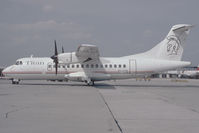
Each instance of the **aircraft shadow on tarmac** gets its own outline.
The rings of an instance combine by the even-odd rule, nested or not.
[[[94,87],[97,87],[95,88],[103,89],[104,86],[106,89],[106,85],[109,86],[113,86],[115,89],[115,87],[130,88],[199,88],[199,85],[189,85],[191,84],[185,85],[156,85],[158,84],[150,85],[139,85],[131,84],[133,85],[129,84],[128,85],[124,84],[121,84],[117,85],[119,84],[115,85],[104,84],[100,84]]]
[[[18,85],[16,86],[24,85],[41,86],[45,85],[47,86],[51,85],[49,86],[64,86],[68,87],[66,86],[77,87],[91,87],[99,89],[116,89],[116,87],[127,88],[141,88],[139,89],[144,88],[199,88],[199,85],[183,84],[176,85],[172,84],[171,85],[169,84],[167,85],[163,84],[165,85],[152,84],[148,85],[134,84],[115,84],[101,83],[97,83],[93,86],[89,86],[83,83],[58,83],[60,82],[52,83],[39,83],[33,82],[35,83],[27,82],[22,82]],[[8,83],[2,83],[5,84],[10,84]]]
[[[129,88],[199,88],[199,84],[181,84],[161,84],[163,85],[157,84],[126,84],[122,83],[118,84],[105,83],[101,82],[97,83],[93,86],[89,86],[83,83],[74,82],[68,83],[70,82],[63,83],[65,82],[37,82],[39,83],[35,82],[28,81],[24,82],[20,82],[19,85],[13,85],[14,86],[26,85],[39,86],[44,86],[42,85],[51,86],[61,86],[82,87],[93,87],[99,89],[116,89],[116,87]],[[0,80],[0,84],[4,85],[8,84],[12,85],[11,83],[10,81],[6,80]]]
[[[25,82],[18,84],[18,86],[23,85],[31,86],[29,85],[36,86],[63,86],[68,87],[66,86],[77,87],[91,87],[99,89],[116,89],[114,85],[103,83],[96,84],[93,86],[89,86],[83,83],[81,84],[69,83],[71,84],[65,83],[67,84],[59,83],[61,84],[57,83],[48,83],[50,84],[46,83],[23,83]]]

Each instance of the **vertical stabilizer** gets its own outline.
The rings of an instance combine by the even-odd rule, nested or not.
[[[190,31],[191,27],[193,27],[192,25],[184,24],[178,24],[173,26],[168,34],[162,42],[161,42],[153,48],[145,53],[142,53],[149,57],[151,57],[161,59],[170,60],[174,60],[178,61],[181,60],[183,52],[184,47],[186,42],[186,39]]]

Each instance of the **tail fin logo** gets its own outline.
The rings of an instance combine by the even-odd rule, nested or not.
[[[180,48],[180,40],[178,39],[179,38],[174,35],[170,35],[172,36],[168,36],[167,39],[168,40],[167,45],[167,51],[168,55],[177,55]]]

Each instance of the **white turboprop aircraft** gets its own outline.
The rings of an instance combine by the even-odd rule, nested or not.
[[[79,46],[76,52],[58,54],[57,50],[56,41],[55,44],[55,54],[50,59],[49,57],[43,58],[34,58],[36,57],[22,58],[17,60],[15,65],[12,65],[3,70],[3,74],[7,77],[11,78],[13,84],[18,84],[20,80],[67,80],[84,82],[90,85],[94,85],[95,80],[96,81],[123,79],[126,79],[139,77],[143,77],[147,75],[181,67],[187,66],[191,64],[190,62],[181,61],[181,59],[186,38],[189,33],[190,29],[192,25],[183,24],[179,24],[172,27],[165,39],[150,50],[146,52],[138,54],[132,55],[116,58],[110,58],[100,57],[99,51],[97,46],[87,44],[83,44]]]

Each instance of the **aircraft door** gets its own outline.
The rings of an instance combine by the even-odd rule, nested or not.
[[[130,59],[129,62],[129,73],[133,75],[136,75],[137,71],[137,67],[136,60],[134,59]]]

